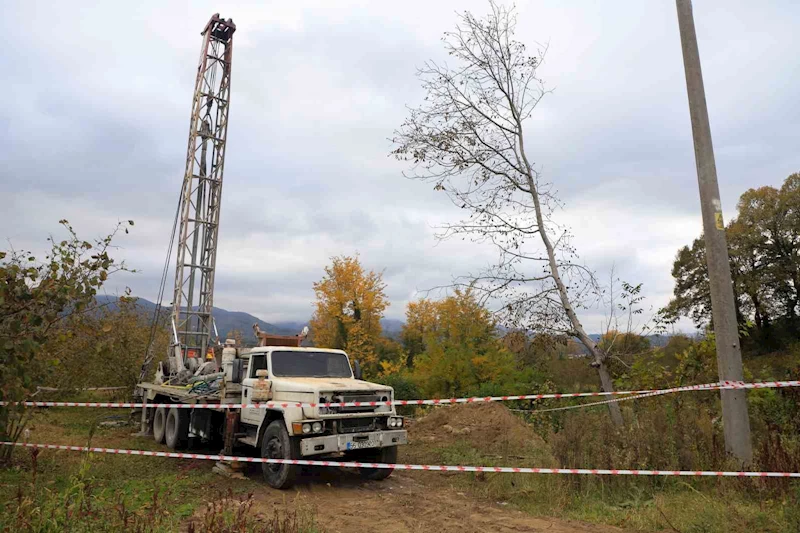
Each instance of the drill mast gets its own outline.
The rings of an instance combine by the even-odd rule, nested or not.
[[[236,26],[231,19],[225,20],[214,14],[202,32],[203,39],[193,99],[185,171],[179,210],[179,227],[177,249],[177,260],[171,318],[173,336],[170,363],[170,376],[187,375],[187,371],[193,372],[205,358],[214,328],[212,315],[214,280],[229,107],[232,51],[232,39]]]

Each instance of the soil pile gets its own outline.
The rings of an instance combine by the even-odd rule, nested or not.
[[[533,430],[530,426],[500,403],[482,403],[478,404],[464,404],[447,407],[437,407],[425,416],[414,421],[409,427],[410,440],[414,443],[439,447],[447,446],[459,442],[464,442],[482,454],[516,455],[527,455],[532,451],[536,451],[538,455],[550,455],[548,446]]]

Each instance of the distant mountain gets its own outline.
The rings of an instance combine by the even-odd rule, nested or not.
[[[282,335],[297,335],[303,328],[284,327],[266,322],[250,314],[244,312],[230,311],[221,308],[213,307],[213,315],[219,335],[223,337],[233,330],[240,330],[244,340],[249,343],[254,340],[252,326],[257,323],[262,331],[273,334]],[[137,306],[150,314],[154,311],[156,304],[144,298],[137,298]],[[96,298],[99,303],[109,305],[112,309],[116,307],[117,297],[101,295]],[[168,311],[170,306],[164,306]]]
[[[658,348],[666,346],[670,339],[669,335],[654,334],[645,336],[649,342],[651,347]],[[589,334],[589,336],[595,343],[599,343],[602,338],[602,334]],[[585,355],[589,355],[588,349],[579,342],[577,338],[573,339],[577,341],[580,348]]]
[[[405,323],[401,320],[388,318],[381,319],[381,324],[384,337],[385,336],[396,340],[399,339],[400,334]]]
[[[402,320],[387,318],[385,318],[380,320],[384,335],[392,337],[399,334],[404,324]],[[308,321],[284,321],[276,322],[272,325],[276,327],[288,330],[299,332],[307,325],[309,325],[310,320]]]
[[[291,334],[298,334],[310,323],[307,321],[281,321],[273,323],[274,327],[281,329],[285,331],[291,331]]]
[[[662,347],[666,346],[670,339],[669,335],[652,334],[654,335],[646,335],[651,347]],[[601,340],[602,336],[601,334],[590,334],[589,336],[593,341],[598,342]]]

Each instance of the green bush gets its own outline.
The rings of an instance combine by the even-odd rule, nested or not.
[[[394,395],[395,399],[400,400],[419,399],[422,397],[419,389],[411,377],[406,372],[400,372],[387,375],[377,379],[374,381],[390,386],[394,389]]]

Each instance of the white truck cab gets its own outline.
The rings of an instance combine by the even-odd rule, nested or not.
[[[241,355],[247,362],[241,382],[241,400],[243,404],[274,402],[273,408],[242,407],[239,424],[246,435],[239,438],[239,442],[259,447],[263,458],[294,459],[325,455],[343,454],[350,459],[365,462],[396,463],[397,446],[408,442],[403,417],[397,416],[394,406],[386,404],[394,399],[393,388],[357,379],[346,353],[342,350],[277,346],[265,346],[251,349]],[[283,488],[289,486],[295,474],[295,466],[263,463],[265,479],[272,487]],[[369,479],[382,479],[391,474],[391,469],[362,469],[362,474]],[[328,403],[365,402],[360,406],[326,407],[318,404]],[[317,404],[299,407],[292,403]]]

